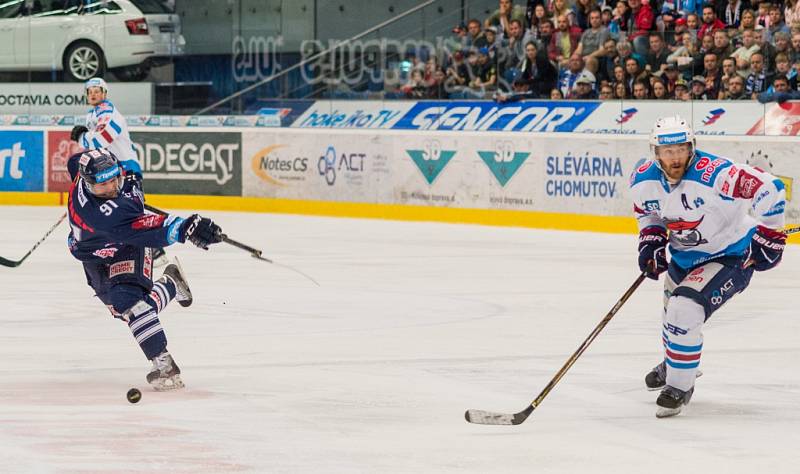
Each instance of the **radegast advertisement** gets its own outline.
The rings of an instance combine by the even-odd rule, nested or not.
[[[242,149],[240,132],[170,132],[149,131],[131,133],[138,159],[144,174],[144,187],[146,193],[169,194],[224,195],[237,196],[242,194]]]
[[[44,133],[40,131],[0,131],[0,191],[44,191]]]

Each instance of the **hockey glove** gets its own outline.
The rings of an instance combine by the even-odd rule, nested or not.
[[[778,230],[771,229],[763,226],[757,226],[756,232],[751,239],[749,261],[752,267],[757,271],[763,271],[771,269],[776,266],[780,262],[787,238],[786,234]]]
[[[194,214],[186,219],[181,228],[182,241],[188,240],[196,246],[208,251],[208,246],[222,241],[222,233],[221,228],[212,222],[211,219],[202,217],[197,214]]]
[[[87,132],[88,132],[88,128],[82,125],[77,125],[72,128],[70,135],[70,138],[72,141],[79,142],[81,136]]]
[[[667,270],[668,266],[666,255],[667,234],[664,228],[655,226],[651,226],[641,230],[639,237],[639,244],[638,248],[639,254],[638,262],[640,271],[644,272],[648,278],[658,280],[660,274]]]

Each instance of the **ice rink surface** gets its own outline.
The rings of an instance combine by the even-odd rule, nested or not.
[[[187,389],[172,393],[154,393],[143,379],[150,367],[124,324],[112,318],[87,287],[80,266],[66,251],[64,224],[18,268],[0,267],[0,472],[117,473],[133,472],[376,473],[798,473],[800,437],[799,313],[800,247],[788,246],[783,264],[773,271],[756,275],[749,289],[712,317],[706,326],[701,378],[690,406],[677,418],[659,420],[654,417],[656,392],[645,391],[642,376],[660,360],[661,284],[647,280],[527,422],[517,427],[469,425],[462,416],[467,407],[513,413],[526,407],[636,278],[636,236],[438,224],[216,212],[206,212],[233,238],[265,250],[265,255],[309,273],[322,283],[319,289],[290,271],[254,260],[241,250],[221,244],[206,252],[185,244],[171,247],[169,253],[180,256],[196,299],[189,309],[173,303],[161,315],[172,353],[181,367]],[[19,259],[59,217],[63,209],[51,207],[1,207],[0,256]],[[133,406],[124,397],[130,387],[143,389],[143,401]]]

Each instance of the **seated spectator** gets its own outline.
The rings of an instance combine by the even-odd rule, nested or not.
[[[665,67],[664,73],[661,79],[667,89],[668,97],[674,97],[675,86],[677,82],[680,78],[680,73],[675,65],[670,64]]]
[[[792,51],[789,57],[791,63],[795,64],[800,62],[800,31],[792,33],[791,39],[791,47]],[[800,0],[797,1],[800,3]]]
[[[613,78],[613,70],[615,66],[615,59],[617,55],[616,42],[614,39],[608,39],[603,46],[604,54],[598,58],[599,64],[597,79],[601,81],[604,80],[609,80]]]
[[[756,24],[755,19],[755,12],[751,9],[745,9],[741,15],[741,22],[737,28],[735,33],[732,38],[732,41],[734,45],[734,49],[740,47],[742,43],[742,36],[745,30],[751,30],[755,29]]]
[[[487,41],[481,29],[481,23],[476,19],[470,19],[467,24],[467,33],[464,38],[464,45],[463,49],[470,49],[474,48],[477,49],[487,46]]]
[[[690,100],[707,100],[708,98],[705,92],[706,86],[706,82],[704,76],[696,76],[692,78],[691,84],[690,95],[689,93]]]
[[[800,0],[786,0],[785,5],[784,15],[785,23],[790,26],[800,23]]]
[[[700,26],[700,20],[698,14],[691,13],[686,16],[687,25],[687,30],[699,38],[700,38],[698,34]]]
[[[619,26],[613,22],[613,10],[610,6],[606,5],[601,8],[601,24],[609,31],[610,37],[615,40],[619,40]]]
[[[781,8],[776,5],[770,6],[769,15],[769,25],[766,29],[764,35],[766,41],[774,43],[774,35],[779,32],[782,32],[788,35],[790,34],[790,28],[784,23]]]
[[[766,40],[764,34],[764,28],[759,29],[758,26],[754,31],[755,42],[759,47],[759,51],[763,54],[764,66],[765,71],[770,71],[774,70],[774,60],[777,53],[774,45]]]
[[[451,63],[446,72],[448,88],[451,90],[468,85],[471,79],[470,76],[471,71],[469,65],[464,60],[463,54],[460,50],[453,53]]]
[[[728,0],[721,3],[724,5],[722,17],[721,18],[728,29],[729,28],[738,28],[741,23],[741,18],[744,11],[750,8],[750,4],[748,0]]]
[[[670,29],[664,31],[664,41],[669,52],[673,52],[683,44],[683,34],[688,32],[687,22],[685,18],[677,18]]]
[[[755,32],[752,30],[745,30],[742,35],[743,44],[736,50],[732,53],[730,57],[735,60],[737,70],[741,75],[746,76],[750,74],[750,57],[756,52],[760,50],[759,46],[755,43]]]
[[[769,1],[763,1],[758,4],[758,11],[756,17],[756,26],[760,26],[765,29],[770,26],[770,22],[769,11],[772,5]]]
[[[638,100],[647,100],[651,98],[650,86],[649,81],[643,79],[639,79],[634,82],[633,87],[633,99]]]
[[[717,61],[717,56],[713,53],[707,53],[704,57],[704,67],[703,76],[705,79],[705,92],[708,98],[712,99],[716,99],[719,95],[721,88],[722,73]]]
[[[762,53],[758,52],[752,55],[750,60],[751,72],[748,76],[745,82],[745,91],[751,98],[756,99],[756,95],[767,90],[771,84],[774,76],[765,71],[764,56]]]
[[[474,90],[491,90],[497,87],[497,72],[495,64],[490,61],[488,48],[483,47],[478,50],[477,61],[473,69],[472,74],[473,78],[469,85]]]
[[[565,98],[564,97],[562,93],[559,88],[555,88],[550,91],[550,100],[562,100]]]
[[[615,97],[619,100],[626,100],[630,98],[630,96],[626,84],[622,82],[618,82],[614,84],[614,93]]]
[[[574,86],[575,82],[584,68],[584,63],[581,57],[577,56],[574,56],[569,59],[567,68],[560,69],[557,88],[562,92],[562,96],[568,97]]]
[[[675,65],[679,71],[692,73],[693,67],[694,59],[699,53],[698,43],[695,35],[688,31],[683,34],[683,39],[682,46],[677,49],[667,57],[667,64]]]
[[[653,72],[661,71],[667,63],[667,59],[669,55],[659,32],[650,32],[649,39],[650,48],[646,57],[646,70]]]
[[[573,10],[575,17],[575,25],[584,31],[590,28],[590,20],[589,18],[591,11],[597,9],[598,13],[600,12],[596,0],[577,0],[574,5]]]
[[[723,98],[726,100],[751,100],[751,96],[746,93],[745,88],[745,79],[738,75],[734,75],[728,80],[726,89]]]
[[[757,100],[761,103],[775,102],[782,103],[788,100],[800,99],[800,91],[794,91],[790,89],[789,80],[784,76],[776,76],[773,82],[772,91],[768,91],[757,94]]]
[[[599,97],[598,95],[599,100],[612,100],[614,97],[613,88],[610,84],[605,84],[600,87]]]
[[[631,31],[628,32],[628,40],[633,43],[635,51],[642,55],[646,54],[649,46],[648,37],[649,32],[653,30],[655,18],[651,6],[642,4],[642,0],[628,0],[628,4],[631,9]]]
[[[735,61],[733,58],[725,58],[722,63],[722,71],[720,85],[721,88],[720,93],[720,99],[724,99],[721,93],[727,90],[727,83],[732,77],[737,76]]]
[[[530,21],[530,28],[529,28],[531,35],[534,40],[538,40],[540,36],[540,27],[541,23],[547,19],[547,13],[543,4],[539,3],[534,6],[533,16]]]
[[[679,78],[676,82],[674,92],[674,96],[675,100],[686,101],[690,100],[691,97],[688,84],[683,78]]]
[[[618,65],[614,67],[613,74],[612,83],[621,83],[627,87],[627,76],[625,70],[623,66]]]
[[[717,18],[715,10],[713,6],[708,4],[703,7],[702,16],[703,23],[698,33],[698,37],[701,38],[707,34],[713,34],[714,31],[719,30],[725,30],[725,24]]]
[[[509,94],[505,94],[499,91],[495,96],[495,100],[500,103],[514,102],[522,100],[535,99],[540,97],[538,94],[530,90],[530,83],[524,80],[519,76],[512,84],[512,88],[513,92]]]
[[[575,82],[574,88],[568,98],[576,100],[595,100],[599,97],[594,89],[595,85],[595,77],[590,71],[583,71]]]
[[[407,98],[420,99],[425,97],[427,89],[427,84],[425,83],[422,70],[418,69],[413,69],[408,82],[402,86],[400,90],[405,94]]]
[[[653,99],[658,100],[669,100],[669,93],[662,79],[657,78],[652,82]]]
[[[429,99],[447,99],[449,96],[447,90],[446,80],[447,78],[445,71],[441,67],[437,67],[434,72],[432,79],[427,88],[425,96]]]
[[[773,35],[773,44],[775,48],[776,57],[781,54],[787,55],[787,59],[792,53],[792,47],[789,33],[778,32]]]
[[[589,14],[588,19],[590,27],[583,32],[578,45],[574,53],[581,56],[586,60],[589,57],[599,58],[605,54],[604,44],[610,39],[610,34],[605,26],[602,25],[600,10],[595,7]]]
[[[571,9],[567,0],[553,0],[550,4],[550,12],[552,20],[557,23],[558,17],[563,16],[567,19],[571,26],[578,26],[576,25],[572,25],[570,18],[573,13]]]
[[[613,14],[609,27],[610,32],[617,35],[617,39],[627,35],[628,28],[628,24],[630,17],[630,10],[626,2],[622,1],[618,1],[614,7]]]
[[[796,71],[792,70],[791,64],[787,55],[783,53],[779,53],[776,57],[776,67],[775,74],[776,78],[779,77],[786,77],[790,82],[790,86],[792,82],[789,78],[796,77]]]
[[[525,30],[520,22],[516,20],[513,20],[509,23],[509,27],[507,39],[507,49],[510,54],[503,65],[507,68],[515,68],[525,58],[525,45],[532,40],[530,33]]]
[[[715,54],[719,63],[725,58],[730,57],[734,50],[730,42],[727,32],[723,30],[716,30],[713,35],[713,46],[712,50]]]
[[[549,58],[557,63],[561,68],[567,63],[575,51],[580,41],[580,37],[581,33],[579,28],[574,26],[570,26],[566,16],[562,15],[557,18],[557,29],[552,36],[549,51]]]
[[[520,24],[524,25],[526,21],[526,8],[520,5],[513,5],[512,0],[499,0],[498,9],[485,20],[484,28],[487,28],[493,26],[497,28],[499,32],[506,34],[509,30],[509,25],[512,20],[516,20],[520,22]]]
[[[546,97],[551,89],[556,87],[558,79],[558,72],[549,60],[545,57],[539,54],[535,42],[529,41],[526,46],[524,60],[520,65],[518,78],[526,82],[529,90],[534,92],[539,97]]]
[[[627,77],[626,85],[630,92],[634,91],[633,90],[634,83],[639,77],[642,72],[639,62],[635,59],[631,57],[626,60],[625,65],[626,79]]]
[[[632,46],[628,41],[622,40],[617,43],[617,56],[615,60],[615,64],[624,66],[627,59],[633,57],[637,62],[644,63],[644,57],[633,51]]]

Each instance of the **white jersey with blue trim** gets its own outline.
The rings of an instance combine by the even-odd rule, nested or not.
[[[747,253],[756,224],[777,230],[784,226],[785,191],[782,181],[767,172],[698,150],[678,185],[670,185],[655,159],[646,161],[631,175],[631,190],[634,201],[634,211],[640,230],[652,226],[662,227],[669,230],[669,250],[675,263],[687,270],[704,262],[723,256],[742,256]]]
[[[109,100],[104,100],[88,112],[86,119],[86,126],[89,130],[81,136],[81,145],[86,149],[97,149],[104,148],[110,150],[119,160],[125,171],[131,171],[141,174],[141,168],[136,160],[137,156],[128,131],[128,126],[124,117]]]

